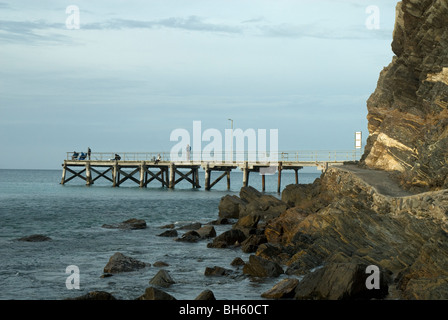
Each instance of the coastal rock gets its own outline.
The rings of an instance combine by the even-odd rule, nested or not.
[[[51,238],[47,236],[40,234],[35,234],[33,235],[27,236],[17,239],[18,241],[29,242],[40,242],[47,241],[51,240]]]
[[[148,283],[155,286],[164,287],[166,288],[176,283],[172,278],[169,273],[168,271],[162,269],[157,272],[157,273]]]
[[[254,255],[251,255],[248,262],[244,265],[243,269],[243,273],[249,275],[256,277],[277,277],[284,273],[280,265],[276,263]]]
[[[111,294],[107,292],[103,291],[91,291],[84,295],[74,298],[66,299],[69,300],[116,300],[116,298]]]
[[[395,283],[388,283],[392,287],[387,298],[410,299],[418,299],[424,297],[433,297],[448,296],[444,288],[448,272],[444,266],[448,265],[447,226],[448,191],[440,191],[418,194],[408,193],[397,187],[397,183],[387,177],[387,173],[353,166],[330,167],[322,176],[319,187],[322,192],[315,197],[324,197],[329,203],[316,212],[301,216],[302,209],[288,212],[269,222],[265,230],[269,242],[259,246],[256,254],[264,258],[287,265],[286,274],[303,276],[324,265],[340,264],[351,265],[375,265],[395,279]],[[314,275],[314,284],[303,297],[323,298],[342,298],[344,294],[334,294],[321,288],[330,280],[327,276],[318,275],[326,269]],[[341,283],[347,279],[335,274],[334,283]],[[356,276],[355,268],[343,271]],[[348,296],[360,296],[351,292]],[[317,285],[318,280],[323,283]]]
[[[182,235],[180,238],[176,238],[175,240],[179,242],[198,242],[196,241],[200,240],[200,236],[195,230],[191,230]]]
[[[153,263],[153,266],[156,267],[165,267],[169,266],[169,264],[165,262],[161,261],[157,261]]]
[[[239,257],[235,257],[237,258],[234,258],[230,264],[232,266],[244,266],[245,263],[244,260]]]
[[[299,282],[299,280],[294,278],[288,278],[281,281],[274,286],[274,287],[267,291],[261,294],[261,297],[269,299],[284,299],[293,298],[295,294],[295,290]]]
[[[221,198],[218,208],[219,210],[219,217],[221,218],[234,219],[238,219],[240,215],[240,206],[242,206],[246,205],[246,202],[245,202],[236,196],[234,195],[227,195]]]
[[[167,230],[165,231],[160,234],[158,234],[158,236],[165,237],[176,237],[178,236],[178,232],[175,230]]]
[[[126,256],[119,252],[112,255],[107,264],[104,268],[104,273],[109,273],[114,274],[124,272],[129,272],[134,271],[150,266],[150,264],[142,262],[131,257]]]
[[[216,299],[212,291],[207,289],[203,291],[194,299],[197,300],[216,300]]]
[[[211,238],[216,237],[216,232],[213,226],[207,225],[204,226],[199,228],[195,230],[191,230],[182,235],[182,237],[175,240],[178,241],[191,242],[195,242],[199,240]]]
[[[193,222],[195,223],[189,223],[182,226],[177,229],[181,230],[194,230],[198,229],[202,227],[202,224],[198,222]]]
[[[130,230],[145,229],[147,226],[146,221],[141,219],[132,218],[117,224],[111,224],[113,225],[106,224],[102,225],[103,228],[112,229]]]
[[[240,230],[238,229],[233,229],[226,231],[219,235],[220,236],[215,237],[212,243],[208,243],[207,247],[212,248],[227,248],[227,247],[241,244],[246,238],[245,234]]]
[[[248,204],[239,207],[239,217],[241,218],[248,215],[259,216],[263,220],[269,220],[279,216],[282,213],[288,208],[287,204],[282,201],[271,195],[265,195],[258,191],[254,188],[250,186],[241,188],[240,193],[240,199]]]
[[[213,266],[215,267],[206,267],[204,274],[206,276],[226,276],[230,274],[231,274],[232,271],[228,269],[223,268],[218,266]]]
[[[397,177],[405,188],[425,190],[438,190],[448,187],[448,169],[446,165],[448,158],[448,36],[446,30],[446,18],[448,14],[448,7],[445,0],[403,0],[397,4],[396,21],[393,36],[392,49],[395,54],[390,64],[381,72],[376,90],[367,101],[368,115],[367,114],[369,135],[361,163],[367,167],[389,171],[397,171]]]
[[[210,225],[206,225],[194,231],[199,235],[200,239],[204,239],[216,237],[216,232],[214,227]]]
[[[161,290],[154,287],[149,287],[145,290],[144,294],[137,298],[137,300],[176,300],[173,296]]]
[[[252,253],[257,251],[259,245],[267,242],[267,239],[265,235],[258,235],[252,234],[245,240],[241,243],[241,250],[246,253]]]
[[[386,297],[388,293],[388,273],[385,271],[380,272],[380,279],[379,288],[367,289],[366,282],[370,274],[366,273],[367,265],[351,263],[332,263],[305,276],[296,287],[295,296],[296,299],[317,299],[334,300],[357,299],[380,299]]]
[[[289,243],[296,233],[296,226],[307,217],[309,213],[298,207],[294,207],[287,210],[283,213],[276,219],[270,221],[267,225],[265,229],[265,235],[270,243]]]

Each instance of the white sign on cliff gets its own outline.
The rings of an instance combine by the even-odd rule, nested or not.
[[[361,149],[362,147],[362,132],[356,132],[355,135],[355,148],[357,149]]]

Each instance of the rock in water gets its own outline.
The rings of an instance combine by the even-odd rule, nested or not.
[[[47,241],[51,240],[51,238],[47,236],[39,234],[34,234],[36,235],[32,235],[24,237],[17,239],[18,241],[31,242],[40,242]]]
[[[137,298],[137,300],[176,300],[173,296],[159,289],[152,287],[147,287],[144,294]]]
[[[111,294],[107,292],[101,291],[93,291],[86,294],[75,298],[67,299],[68,300],[116,300],[116,298]]]
[[[108,264],[104,268],[104,273],[109,273],[113,274],[117,273],[135,271],[146,267],[151,265],[149,263],[145,263],[130,257],[126,256],[119,252],[110,257]]]
[[[284,273],[280,265],[276,263],[254,255],[249,256],[249,262],[244,265],[243,269],[243,273],[246,274],[257,277],[277,277]]]
[[[397,4],[397,17],[393,35],[392,50],[396,55],[391,62],[381,73],[376,90],[367,101],[369,138],[361,162],[369,167],[390,171],[398,171],[400,179],[404,185],[410,188],[436,189],[448,188],[448,119],[448,32],[446,32],[446,18],[448,14],[447,0],[403,0]]]
[[[303,280],[297,285],[295,299],[316,299],[335,300],[384,298],[388,293],[388,273],[384,271],[380,272],[378,276],[378,283],[377,288],[368,288],[366,284],[369,280],[370,274],[366,272],[368,266],[363,264],[347,263],[331,263],[316,271],[305,276]]]
[[[216,300],[216,299],[212,291],[207,289],[200,293],[195,299],[196,300]]]
[[[118,224],[114,224],[110,225],[109,224],[105,224],[101,227],[109,229],[114,229],[131,230],[144,229],[147,227],[146,222],[145,220],[133,218],[122,222]]]
[[[295,290],[299,282],[299,280],[294,278],[289,278],[283,280],[278,283],[272,288],[269,290],[261,294],[261,297],[271,299],[283,299],[290,298],[294,297],[295,293]]]
[[[168,287],[175,283],[175,282],[170,275],[168,271],[162,269],[150,280],[149,284],[153,285],[167,288]]]

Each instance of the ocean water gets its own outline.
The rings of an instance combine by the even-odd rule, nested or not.
[[[112,255],[117,252],[151,264],[159,260],[170,264],[165,268],[177,283],[163,290],[180,300],[193,299],[206,288],[212,290],[217,299],[231,299],[235,300],[262,299],[260,295],[286,276],[270,279],[253,279],[242,274],[242,269],[230,266],[231,261],[238,256],[247,262],[249,255],[237,248],[227,249],[217,249],[207,248],[208,239],[194,243],[176,242],[173,238],[159,237],[164,225],[174,223],[179,226],[193,222],[206,223],[218,219],[218,205],[221,198],[227,194],[238,195],[242,184],[242,174],[236,171],[231,173],[231,190],[227,191],[225,178],[210,191],[194,189],[187,182],[178,184],[174,190],[160,187],[160,183],[152,183],[146,188],[139,188],[133,181],[113,189],[110,182],[99,178],[92,187],[85,186],[83,180],[77,178],[64,185],[60,185],[62,170],[0,170],[0,299],[33,300],[57,300],[76,297],[95,290],[101,290],[109,292],[119,299],[134,299],[143,294],[153,276],[160,270],[153,266],[134,272],[124,273],[101,279],[103,269]],[[115,224],[131,218],[144,219],[149,227],[142,230],[122,230],[101,228],[103,224]],[[66,267],[75,264],[79,269],[80,288],[68,290],[66,286]],[[220,266],[234,271],[231,276],[215,277],[204,276],[205,267]],[[33,234],[44,234],[53,240],[44,242],[21,242],[16,239]],[[266,192],[277,196],[277,175],[266,177]],[[321,174],[316,173],[299,173],[300,183],[311,183]],[[295,181],[293,172],[286,171],[282,176],[282,189]],[[249,184],[261,191],[261,176],[251,172]],[[215,226],[217,234],[227,231],[231,226]],[[200,184],[204,182],[203,171],[200,177]],[[179,237],[185,231],[179,230]]]

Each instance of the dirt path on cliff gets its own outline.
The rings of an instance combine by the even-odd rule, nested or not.
[[[402,197],[409,196],[415,194],[401,188],[397,182],[390,177],[389,173],[385,171],[369,169],[361,168],[355,165],[345,165],[337,168],[342,170],[349,171],[355,174],[365,182],[373,187],[381,194],[392,197]]]

